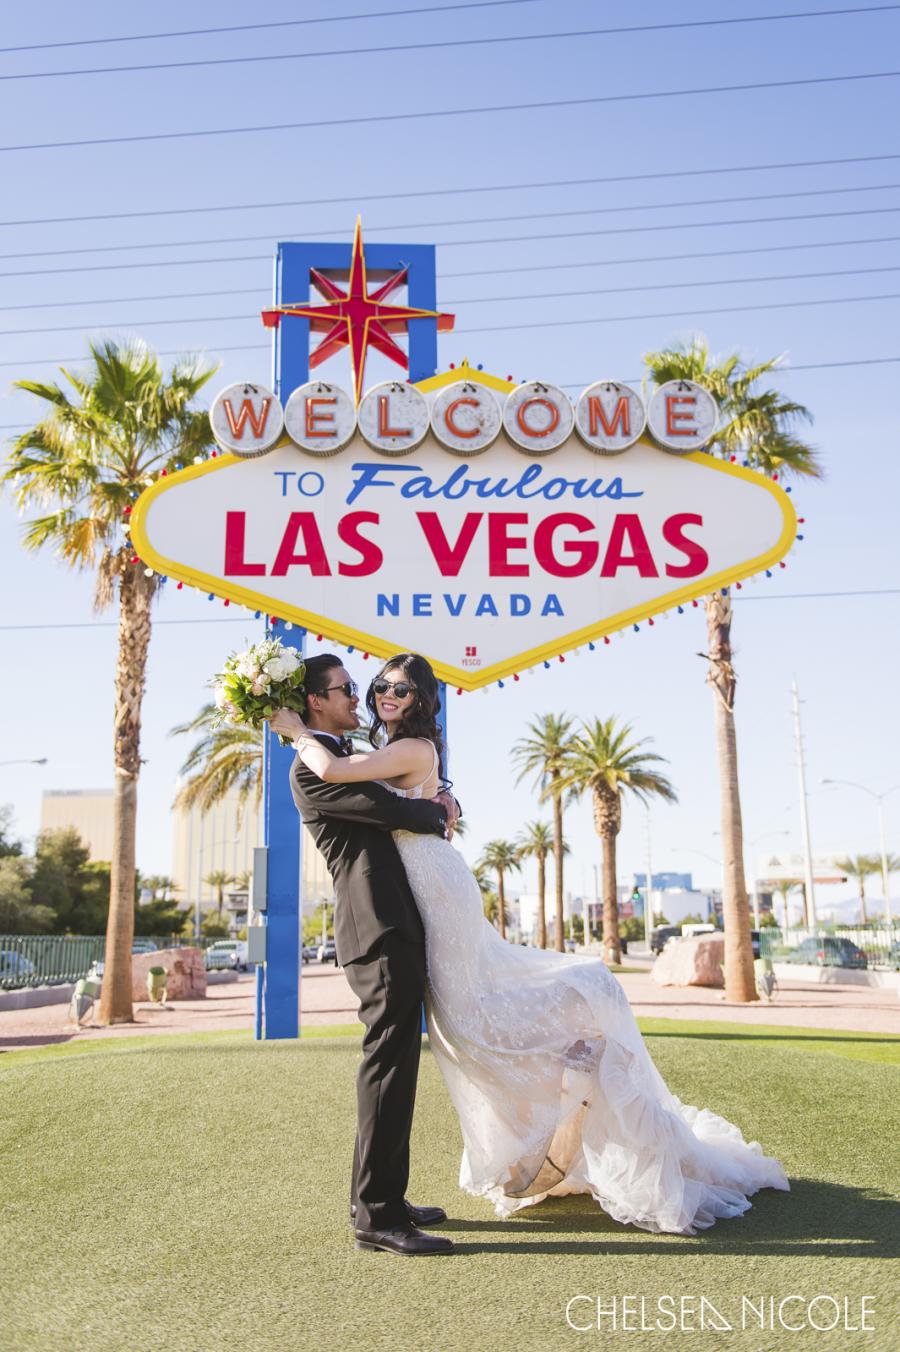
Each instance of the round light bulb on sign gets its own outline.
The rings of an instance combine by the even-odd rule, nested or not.
[[[718,406],[710,392],[694,381],[676,380],[665,383],[655,390],[649,401],[647,419],[650,432],[663,449],[677,453],[686,453],[700,449],[709,442],[717,430],[719,413]]]
[[[314,380],[299,387],[292,392],[284,411],[284,422],[287,433],[302,450],[318,457],[328,457],[343,449],[351,440],[356,430],[356,411],[350,396],[339,387]]]
[[[284,418],[280,402],[271,390],[258,385],[243,382],[228,386],[219,393],[211,407],[209,415],[211,431],[218,445],[229,452],[245,458],[254,458],[264,454],[274,446],[281,434],[284,426]]]
[[[601,381],[588,386],[578,399],[575,410],[575,428],[580,439],[589,449],[603,455],[617,455],[626,450],[639,439],[646,426],[646,413],[642,399],[635,390],[619,382]]]
[[[517,448],[532,456],[543,456],[555,450],[567,440],[574,427],[574,412],[570,400],[559,387],[538,382],[530,382],[519,386],[508,395],[503,411],[503,424],[508,435]]]
[[[429,429],[429,409],[424,395],[412,385],[396,382],[385,382],[374,386],[365,393],[359,405],[357,416],[360,433],[370,446],[387,455],[399,456],[409,453],[423,441]]]
[[[468,457],[480,454],[496,440],[502,426],[502,416],[498,402],[488,389],[465,380],[451,384],[440,391],[434,400],[431,411],[431,425],[434,436],[446,449],[459,456]]]

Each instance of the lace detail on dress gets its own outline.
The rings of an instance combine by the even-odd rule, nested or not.
[[[400,831],[393,833],[425,928],[428,978],[427,1020],[432,1049],[459,1117],[465,1145],[459,1182],[467,1191],[490,1198],[501,1216],[553,1194],[588,1192],[614,1219],[653,1231],[689,1233],[749,1209],[749,1196],[762,1187],[789,1188],[782,1166],[731,1124],[711,1112],[684,1105],[668,1089],[649,1056],[622,987],[601,960],[508,944],[484,917],[480,890],[456,846],[438,837]]]

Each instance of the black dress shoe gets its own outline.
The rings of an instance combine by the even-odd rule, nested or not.
[[[447,1213],[443,1208],[435,1206],[416,1206],[408,1202],[404,1202],[412,1225],[422,1228],[442,1223],[447,1220]],[[355,1221],[357,1212],[356,1204],[351,1203],[350,1210],[351,1223]]]
[[[426,1256],[452,1253],[454,1249],[452,1242],[444,1236],[431,1235],[419,1230],[413,1224],[406,1227],[371,1231],[355,1229],[357,1250],[381,1250],[404,1256]]]

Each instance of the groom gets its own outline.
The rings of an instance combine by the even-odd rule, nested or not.
[[[291,768],[291,787],[298,812],[328,864],[336,895],[335,926],[337,957],[360,1004],[359,1016],[364,1025],[363,1056],[357,1079],[357,1131],[351,1187],[351,1213],[358,1249],[378,1249],[413,1256],[453,1252],[453,1244],[445,1237],[426,1234],[419,1227],[447,1219],[441,1207],[414,1207],[404,1199],[409,1173],[409,1145],[421,1043],[421,1006],[425,989],[424,931],[391,831],[399,829],[445,836],[459,815],[455,799],[443,793],[436,801],[405,800],[376,783],[327,784],[307,769],[298,755]],[[306,660],[307,727],[335,754],[350,754],[350,743],[341,734],[359,727],[357,687],[337,656],[321,654]],[[297,715],[281,709],[271,718],[272,729],[294,740],[305,728]]]

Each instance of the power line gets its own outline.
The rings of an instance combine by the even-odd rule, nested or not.
[[[367,226],[367,236],[398,230],[414,230],[450,228],[488,224],[518,223],[546,219],[562,219],[582,216],[618,214],[624,212],[648,212],[751,202],[759,202],[759,193],[726,197],[576,208],[528,213],[516,213],[499,216],[418,222],[403,222]],[[75,248],[23,251],[0,254],[0,259],[5,261],[26,258],[60,257],[101,251],[105,254],[114,252],[183,247],[202,247],[267,241],[295,232],[273,229],[258,235],[140,242],[132,244],[83,246]],[[852,185],[833,188],[780,192],[772,195],[779,199],[806,198],[898,190],[900,183]],[[338,228],[315,229],[319,238],[346,237],[346,225]]]
[[[568,232],[546,232],[538,234],[436,241],[436,246],[445,248],[570,239],[683,230],[695,230],[733,226],[822,220],[883,214],[897,214],[900,206],[852,210],[731,219],[719,221],[706,220],[655,225],[633,225]],[[46,276],[72,272],[120,270],[130,268],[210,265],[224,262],[271,261],[271,254],[262,255],[176,260],[166,259],[147,262],[132,262],[116,265],[89,265],[58,269],[28,269],[0,272],[0,277]],[[503,269],[487,269],[489,273],[499,272]],[[822,247],[805,244],[801,247]]]
[[[559,291],[497,296],[447,297],[441,299],[441,305],[500,303],[541,299],[562,299],[590,295],[602,295],[683,289],[699,286],[735,285],[854,276],[900,271],[900,264],[876,267],[786,274],[772,274],[755,277],[746,276],[716,279],[701,278],[671,283],[655,283],[618,287],[580,288],[574,291]],[[74,307],[83,305],[111,303],[118,304],[134,301],[166,301],[199,298],[213,298],[222,295],[221,288],[211,291],[59,302],[27,303],[0,307],[0,312]],[[120,320],[90,325],[91,328],[108,328],[123,324],[128,327],[138,327],[142,324],[165,322],[207,322],[198,317],[192,316],[154,320],[126,321]],[[85,323],[66,328],[54,327],[0,331],[3,335],[73,331],[84,328]],[[260,295],[261,287],[230,290],[229,296]],[[216,319],[258,319],[258,311],[248,315],[210,317]]]
[[[892,595],[900,595],[900,588],[875,588],[840,591],[822,591],[818,592],[747,595],[732,594],[732,599],[743,601],[803,600]],[[86,629],[97,630],[117,627],[117,621],[80,622],[8,624],[0,625],[0,632],[14,632],[59,629]],[[164,625],[243,624],[255,623],[253,615],[202,618],[168,619],[153,618],[153,627]]]
[[[310,51],[171,61],[115,66],[0,74],[0,82],[190,69],[365,55],[385,55],[398,52],[432,51],[452,48],[492,46],[507,44],[655,33],[677,30],[687,30],[816,18],[826,18],[897,11],[900,5],[893,4],[831,10],[821,10],[664,23],[528,34],[516,34],[419,42],[407,42],[377,46]]]
[[[617,287],[581,288],[577,290],[518,294],[510,296],[479,296],[441,299],[441,305],[500,303],[546,299],[554,300],[585,296],[610,295],[688,289],[698,286],[738,285],[891,273],[900,271],[900,265],[888,265],[879,267],[718,279],[699,279],[670,283],[655,283]],[[259,311],[239,315],[175,316],[74,324],[0,330],[0,337],[105,329],[142,327],[184,323],[239,322],[258,320]],[[221,295],[221,290],[170,296],[144,296],[130,299],[159,301],[189,298],[209,298]],[[53,302],[41,306],[23,305],[0,307],[0,311],[53,308]],[[246,294],[260,295],[260,287],[229,292],[231,296]],[[105,303],[101,302],[69,302],[65,304]]]
[[[299,207],[307,209],[314,206],[353,204],[448,196],[577,187],[617,183],[675,179],[723,174],[742,174],[775,170],[826,167],[900,160],[900,154],[890,153],[878,155],[726,166],[573,179],[503,184],[495,184],[369,194],[272,202],[251,202],[65,216],[14,219],[0,222],[0,227],[150,218],[196,214],[221,214],[231,211],[252,211]]]
[[[463,10],[476,10],[534,3],[539,0],[482,0],[482,3],[455,3],[444,5],[359,13],[206,28],[65,41],[0,48],[0,54],[67,48],[218,34],[267,30],[423,14],[428,15]]]
[[[900,235],[846,240],[812,241],[790,244],[613,259],[606,258],[580,262],[552,263],[511,267],[499,267],[443,273],[442,280],[528,273],[664,262],[696,260],[836,247],[867,246],[875,244],[900,242]],[[272,254],[229,256],[204,259],[191,259],[92,265],[88,264],[71,267],[0,272],[0,277],[51,276],[137,269],[257,262],[263,262],[271,266]],[[542,240],[554,236],[538,236]],[[153,299],[147,297],[133,299]]]
[[[618,103],[727,94],[755,91],[819,86],[898,78],[900,71],[885,71],[717,86],[610,94],[597,96],[435,110],[427,109],[398,113],[362,114],[350,117],[318,119],[271,124],[134,134],[125,136],[80,138],[66,141],[26,143],[0,146],[0,153],[158,142],[283,131],[398,123],[470,116],[485,116],[501,113],[596,106]]]
[[[695,310],[689,311],[634,315],[608,315],[579,319],[553,320],[541,320],[542,327],[566,327],[663,319],[690,318],[697,314],[710,315],[741,313],[765,310],[817,307],[826,305],[900,300],[900,292],[873,296],[861,296],[782,302],[768,302],[761,304],[709,308],[702,306]],[[534,320],[527,323],[485,326],[454,331],[458,337],[473,334],[515,331],[534,328]]]

